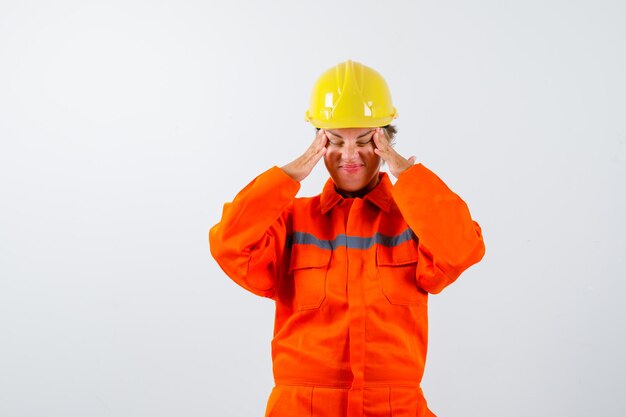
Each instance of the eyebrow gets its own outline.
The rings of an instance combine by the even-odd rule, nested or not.
[[[357,139],[364,137],[368,135],[373,132],[374,132],[374,129],[373,129],[357,137]],[[343,139],[343,137],[336,133],[332,131],[328,130],[328,132],[335,136],[340,138]]]

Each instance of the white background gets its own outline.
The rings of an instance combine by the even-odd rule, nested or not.
[[[322,71],[348,58],[373,66],[387,78],[399,113],[397,149],[407,156],[414,154],[465,199],[484,232],[488,255],[440,295],[431,297],[431,345],[423,387],[431,408],[441,417],[564,416],[622,416],[626,414],[625,313],[622,301],[626,285],[626,4],[620,0],[274,2],[238,1],[1,1],[0,12],[0,415],[10,417],[45,416],[262,416],[272,383],[269,346],[273,322],[273,303],[245,292],[226,277],[209,255],[206,232],[220,217],[222,204],[261,171],[293,160],[313,140],[314,130],[302,120],[313,82]],[[321,164],[304,183],[300,195],[317,194],[327,176]]]

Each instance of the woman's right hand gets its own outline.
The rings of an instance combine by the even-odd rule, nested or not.
[[[326,152],[327,137],[324,129],[320,129],[317,134],[314,140],[307,150],[299,157],[293,161],[281,167],[283,171],[296,181],[300,182],[306,178],[312,171],[315,166],[324,155]]]

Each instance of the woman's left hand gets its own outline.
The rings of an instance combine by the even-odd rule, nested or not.
[[[416,157],[412,156],[407,159],[398,153],[391,145],[389,138],[385,129],[378,127],[373,136],[375,147],[374,152],[382,158],[387,164],[391,173],[397,178],[404,171],[414,165]]]

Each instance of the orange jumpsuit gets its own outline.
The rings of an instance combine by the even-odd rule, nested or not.
[[[223,270],[238,284],[255,294],[273,299],[276,306],[272,354],[275,385],[268,401],[265,417],[411,417],[434,416],[427,406],[420,387],[427,350],[427,293],[438,293],[484,255],[484,246],[479,225],[473,221],[465,203],[425,166],[418,164],[403,172],[393,186],[386,173],[381,173],[378,185],[363,198],[344,198],[335,191],[333,182],[329,179],[320,195],[310,198],[295,198],[300,185],[276,166],[256,178],[237,195],[233,202],[225,204],[221,221],[209,231],[210,251]]]

